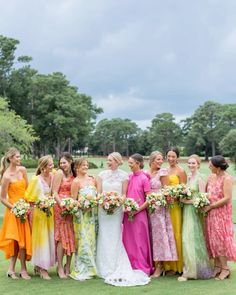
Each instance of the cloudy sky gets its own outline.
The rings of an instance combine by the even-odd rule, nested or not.
[[[172,112],[178,120],[191,115],[198,106],[208,100],[213,100],[223,103],[236,103],[236,0],[230,0],[128,0],[0,0],[0,34],[17,39],[21,42],[16,53],[33,56],[32,66],[42,73],[63,72],[72,83],[78,87],[79,91],[92,96],[95,103],[104,109],[104,113],[98,119],[116,117],[129,118],[135,121],[143,128],[149,125],[151,121],[157,113],[166,112]]]

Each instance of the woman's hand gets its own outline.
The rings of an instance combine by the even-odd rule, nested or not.
[[[206,206],[201,209],[202,212],[206,213],[210,211],[212,209],[213,209],[211,205],[207,206]]]

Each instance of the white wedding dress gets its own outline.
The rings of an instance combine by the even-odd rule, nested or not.
[[[123,211],[121,206],[112,215],[108,215],[102,208],[99,208],[98,219],[99,223],[99,227],[97,245],[97,255],[96,260],[98,276],[99,276],[105,279],[105,283],[117,286],[131,286],[144,285],[150,283],[150,278],[142,270],[133,270],[132,268],[127,254],[122,241],[122,229]],[[119,169],[114,171],[110,170],[103,171],[99,175],[102,181],[102,191],[104,192],[115,191],[122,195],[122,182],[128,178],[127,173]]]

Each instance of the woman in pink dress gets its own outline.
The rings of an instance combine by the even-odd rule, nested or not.
[[[211,158],[209,166],[212,172],[208,179],[207,186],[207,192],[209,193],[210,205],[205,207],[204,211],[208,213],[206,219],[205,226],[205,230],[207,246],[210,258],[214,259],[214,275],[219,281],[229,277],[230,271],[226,261],[236,261],[236,245],[233,239],[234,235],[234,231],[232,219],[232,197],[233,179],[225,170],[229,167],[223,156],[219,155]]]
[[[62,211],[60,203],[63,198],[70,197],[71,185],[74,178],[73,164],[73,160],[72,156],[68,153],[63,153],[59,159],[59,168],[56,173],[53,180],[52,190],[57,202],[54,208],[55,239],[56,245],[56,252],[58,265],[57,269],[59,277],[63,279],[67,278],[70,272],[70,268],[71,260],[72,256],[75,251],[75,240],[73,224],[73,218],[71,215],[67,215],[64,217],[61,216],[61,211]],[[63,268],[63,256],[66,255],[66,263]]]
[[[128,162],[129,166],[133,173],[132,172],[129,176],[127,193],[127,197],[132,198],[138,203],[139,209],[136,213],[133,221],[129,221],[127,212],[124,214],[123,227],[123,242],[129,258],[132,268],[141,270],[147,274],[150,275],[153,269],[152,264],[152,259],[150,242],[148,221],[146,195],[150,190],[150,182],[148,176],[141,170],[144,166],[144,162],[143,157],[139,154],[135,154],[130,157]]]
[[[160,277],[163,272],[163,261],[177,261],[178,259],[175,241],[174,236],[173,229],[170,217],[169,208],[161,208],[156,209],[154,213],[150,214],[151,229],[152,237],[152,242],[153,258],[155,265],[155,270],[152,277],[156,278]],[[150,182],[151,184],[151,192],[158,192],[165,185],[169,185],[168,176],[168,169],[162,169],[161,167],[163,163],[163,156],[159,151],[155,151],[151,153],[149,159],[149,163],[150,169],[149,173],[151,178]]]

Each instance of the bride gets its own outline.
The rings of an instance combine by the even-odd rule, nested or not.
[[[99,228],[97,246],[97,257],[96,259],[98,275],[99,276],[105,279],[105,283],[117,286],[129,286],[144,285],[150,283],[150,278],[145,273],[140,270],[133,270],[132,268],[127,254],[122,241],[122,228],[123,213],[122,206],[116,209],[112,215],[109,215],[100,207],[98,216],[99,220]],[[114,191],[122,195],[126,194],[128,179],[128,174],[117,167],[122,164],[122,158],[120,154],[115,151],[108,156],[107,163],[109,170],[106,170],[100,173],[98,177],[98,193]]]

